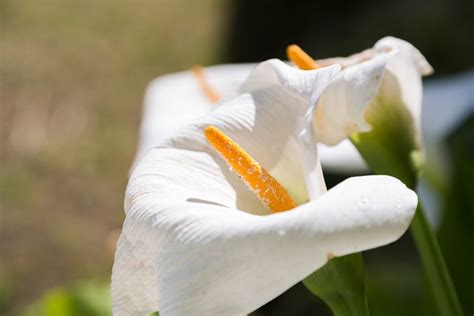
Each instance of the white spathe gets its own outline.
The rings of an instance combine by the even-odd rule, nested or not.
[[[277,60],[261,63],[243,86],[242,93],[216,107],[213,111],[181,129],[149,151],[134,170],[127,189],[125,207],[127,215],[117,249],[112,278],[112,295],[114,315],[146,315],[159,309],[161,315],[246,315],[269,301],[326,263],[329,257],[344,255],[384,245],[398,239],[408,228],[417,204],[417,196],[397,179],[386,176],[374,176],[351,178],[309,202],[307,197],[323,178],[316,170],[319,163],[312,136],[312,123],[308,118],[323,91],[338,73],[338,65],[311,71],[302,71],[292,68]],[[204,127],[215,125],[237,142],[279,181],[301,205],[285,213],[271,214],[215,151],[208,144],[204,136]]]
[[[422,54],[411,44],[403,40],[392,37],[385,37],[377,42],[374,47],[357,54],[344,58],[333,58],[317,61],[322,65],[339,64],[344,67],[322,95],[318,105],[314,122],[314,127],[318,140],[329,145],[334,145],[345,139],[354,133],[370,131],[370,126],[365,121],[365,113],[368,107],[376,107],[378,101],[385,99],[404,104],[411,113],[417,134],[415,136],[419,142],[421,135],[420,125],[421,121],[422,89],[422,77],[430,74],[434,71]]]
[[[387,65],[396,52],[390,52],[381,54],[355,65],[347,67],[339,73],[324,92],[321,97],[317,105],[316,114],[313,120],[313,126],[318,141],[328,145],[335,145],[347,138],[353,133],[369,131],[371,127],[366,123],[364,115],[366,107],[376,94],[382,81],[383,76]]]

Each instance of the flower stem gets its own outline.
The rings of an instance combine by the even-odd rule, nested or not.
[[[367,300],[365,278],[365,271],[361,252],[346,256],[333,258],[324,266],[303,280],[303,284],[315,295],[322,299],[328,306],[335,316],[370,316]]]
[[[436,302],[440,315],[463,315],[462,311],[452,280],[450,276],[438,242],[429,225],[425,217],[423,205],[419,202],[411,227],[411,232],[415,241],[428,281]]]

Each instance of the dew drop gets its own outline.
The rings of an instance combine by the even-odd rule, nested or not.
[[[280,236],[284,236],[286,234],[285,230],[281,229],[279,230],[278,231],[278,235]]]
[[[368,205],[369,200],[367,196],[362,196],[359,202],[359,206],[361,209],[362,210],[366,210],[366,209]]]
[[[398,204],[396,210],[396,214],[398,215],[402,214],[402,204]]]

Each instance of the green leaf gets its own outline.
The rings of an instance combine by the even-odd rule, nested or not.
[[[68,287],[54,289],[47,292],[36,302],[29,306],[20,313],[21,316],[54,316],[58,315],[65,316],[107,316],[112,315],[109,288],[108,282],[90,281],[82,281]]]
[[[440,315],[463,315],[463,313],[450,275],[440,247],[438,241],[433,233],[425,216],[422,203],[420,202],[411,226],[411,232],[415,241],[426,275]]]
[[[74,298],[75,305],[77,310],[80,311],[80,315],[107,315],[111,314],[111,304],[109,286],[108,282],[84,281],[80,282],[73,287],[71,294]]]
[[[351,315],[355,316],[362,315],[369,315],[369,311],[366,296],[365,273],[362,256],[359,252],[347,256],[332,258],[326,265],[309,276],[303,281],[304,285],[314,294],[323,300],[331,309],[336,316],[340,316]]]
[[[474,311],[474,270],[471,265],[474,260],[474,246],[473,242],[465,243],[474,240],[474,204],[472,200],[474,193],[474,187],[472,183],[474,178],[474,112],[454,131],[448,137],[446,143],[451,163],[452,171],[448,184],[445,189],[446,197],[443,207],[443,218],[438,231],[438,237],[454,282],[456,286],[463,309],[467,311]],[[460,245],[464,245],[461,252]]]
[[[62,289],[58,289],[53,291],[49,293],[43,298],[42,307],[42,315],[59,315],[70,316],[68,315],[74,316],[75,312],[74,299],[66,290]]]

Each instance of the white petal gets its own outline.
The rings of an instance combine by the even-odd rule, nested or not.
[[[174,131],[193,120],[206,114],[215,106],[202,91],[195,77],[190,70],[158,77],[150,83],[147,89],[144,100],[143,118],[141,123],[138,149],[132,169],[149,149],[156,145],[162,140],[168,138]],[[255,64],[235,64],[233,65],[222,65],[207,67],[205,69],[205,76],[211,86],[221,95],[225,98],[233,95],[237,92],[238,88],[255,66]]]
[[[373,50],[374,49],[370,48],[361,52],[345,57],[335,57],[323,59],[318,59],[317,61],[318,65],[323,66],[327,66],[337,64],[341,65],[342,68],[345,68],[361,63],[370,59],[373,57]]]
[[[146,172],[131,180],[131,187],[141,187],[145,190],[133,198],[120,240],[113,272],[112,287],[114,315],[144,315],[158,309],[161,315],[240,315],[249,313],[275,297],[326,263],[329,256],[339,256],[387,244],[399,238],[408,227],[417,203],[416,195],[395,178],[384,176],[357,177],[347,180],[331,190],[317,200],[303,205],[291,211],[267,216],[256,216],[219,206],[200,203],[180,203],[173,205],[162,204],[160,200],[163,196],[160,183],[150,182],[152,178]],[[154,159],[144,163],[154,163]]]
[[[239,209],[252,214],[268,214],[269,210],[265,208],[255,194],[249,190],[240,178],[226,166],[222,158],[200,151],[171,148],[153,148],[148,152],[132,174],[127,190],[125,205],[126,213],[136,198],[140,198],[148,192],[148,186],[153,185],[160,188],[159,195],[155,194],[151,199],[150,204],[156,199],[163,205],[185,203],[206,203],[220,205],[233,209]]]
[[[432,73],[433,69],[420,52],[411,44],[403,40],[391,37],[386,37],[377,42],[374,47],[376,54],[382,54],[387,51],[392,51],[396,52],[394,57],[392,58],[387,66],[387,72],[383,80],[380,94],[382,98],[398,98],[399,102],[403,102],[412,115],[416,130],[420,133],[422,97],[422,76],[428,75]],[[419,138],[420,134],[416,136]]]
[[[303,154],[299,136],[301,132],[305,127],[302,119],[310,107],[312,101],[324,88],[338,71],[338,66],[329,67],[313,71],[303,71],[292,68],[279,61],[273,60],[261,64],[243,85],[243,90],[248,92],[218,106],[208,115],[183,128],[161,146],[188,149],[207,152],[218,161],[222,160],[208,144],[203,131],[208,125],[214,125],[223,131],[239,144],[279,181],[286,187],[298,202],[307,201],[308,195],[304,179],[303,165]]]
[[[309,101],[320,96],[320,95],[327,85],[327,81],[333,78],[340,70],[340,65],[332,65],[321,69],[308,71],[301,70],[292,67],[277,59],[273,59],[260,63],[243,84],[240,89],[240,93],[245,93],[259,90],[276,85],[280,85],[285,87],[290,91],[304,98]],[[308,102],[308,106],[313,104]]]
[[[362,63],[346,68],[338,74],[334,80],[323,93],[318,103],[314,119],[313,124],[318,141],[328,145],[334,145],[346,138],[353,133],[363,131],[367,131],[371,128],[365,121],[364,115],[367,105],[376,94],[383,77],[383,75],[386,65],[393,56],[393,52],[382,54]]]
[[[286,64],[278,60],[271,60],[260,64],[241,87],[241,92],[256,92],[266,90],[273,86],[284,86],[294,95],[301,99],[298,108],[300,112],[301,122],[297,122],[297,125],[290,129],[293,135],[298,135],[301,148],[301,152],[303,160],[303,173],[305,178],[306,188],[310,198],[315,199],[326,191],[326,187],[324,179],[317,149],[317,142],[311,125],[316,105],[322,93],[326,88],[329,82],[340,70],[340,66],[336,65],[330,66],[319,70],[305,71],[290,67]],[[296,182],[290,182],[290,188],[295,186]],[[278,174],[278,170],[274,170],[274,173]],[[291,153],[295,156],[296,150]]]
[[[434,71],[432,67],[418,49],[408,42],[398,38],[389,36],[381,39],[374,45],[374,49],[376,53],[384,52],[394,50],[400,50],[404,56],[405,55],[411,59],[414,64],[420,75],[425,76],[431,75]]]
[[[246,210],[260,210],[264,214],[268,212],[254,194],[249,191],[238,177],[227,169],[221,160],[216,160],[205,152],[167,148],[154,148],[149,151],[134,171],[127,187],[125,206],[127,215],[117,249],[112,278],[112,287],[114,306],[114,315],[147,315],[158,308],[158,291],[156,278],[160,268],[159,261],[167,257],[165,247],[162,253],[153,253],[151,249],[155,243],[162,242],[147,234],[157,229],[174,242],[179,242],[172,233],[176,224],[181,220],[185,221],[188,213],[177,210],[171,214],[175,216],[172,221],[161,213],[167,209],[175,209],[177,205],[186,205],[191,208],[197,205],[224,205],[223,210],[237,212],[237,207]],[[162,230],[155,225],[166,225],[166,229]]]

